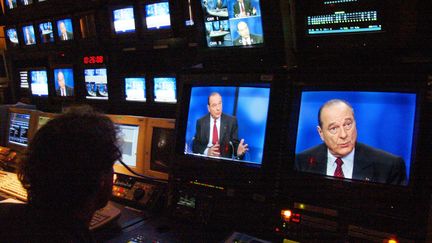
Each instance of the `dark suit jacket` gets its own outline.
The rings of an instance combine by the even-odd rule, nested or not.
[[[257,35],[250,34],[251,43],[252,45],[255,44],[263,43],[263,40],[261,36]],[[239,37],[238,38],[234,40],[234,45],[237,46],[241,46],[243,45],[242,41],[242,37],[241,36]]]
[[[238,128],[237,119],[222,112],[221,119],[219,135],[220,151],[222,157],[232,158],[232,155],[236,156],[236,153],[239,142],[238,137]],[[210,125],[210,116],[211,115],[207,114],[196,121],[196,131],[195,136],[193,140],[193,146],[192,148],[194,153],[198,153],[203,154],[205,149],[206,149],[209,141]],[[233,146],[230,145],[230,140],[233,144]]]
[[[65,86],[66,94],[66,96],[72,96],[74,95],[74,91],[72,87],[68,86]],[[57,96],[61,96],[61,92],[59,87],[57,90],[56,88],[56,92]]]
[[[251,16],[252,14],[253,8],[251,2],[247,0],[244,0],[243,4],[244,4],[245,11],[248,16]],[[240,6],[238,2],[235,2],[233,7],[234,11],[234,16],[237,17],[240,13]]]
[[[405,163],[402,158],[381,150],[369,146],[358,142],[355,147],[354,163],[352,179],[400,185],[406,185],[406,172]],[[325,144],[320,144],[320,145],[310,148],[296,155],[295,166],[297,171],[316,173],[325,175],[327,170],[327,148]]]
[[[73,33],[71,32],[66,31],[68,32],[66,32],[67,40],[72,40],[73,38]],[[59,35],[60,40],[65,40],[62,34]]]

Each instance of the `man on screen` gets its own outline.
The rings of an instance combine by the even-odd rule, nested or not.
[[[358,142],[357,137],[356,123],[352,106],[348,102],[338,99],[333,99],[325,103],[320,109],[318,113],[319,126],[317,128],[319,134],[324,143],[308,149],[296,155],[295,167],[299,171],[329,175],[341,178],[346,178],[383,183],[402,185],[406,184],[406,174],[405,163],[402,158],[389,153]]]
[[[238,140],[238,128],[237,119],[222,112],[222,98],[220,94],[216,92],[212,92],[208,98],[208,103],[207,107],[209,113],[197,120],[196,125],[196,132],[193,141],[193,152],[211,156],[241,159],[248,150],[248,144],[244,144],[244,139]]]
[[[256,15],[256,11],[255,7],[253,7],[250,1],[251,0],[237,0],[236,4],[235,2],[233,8],[234,12],[234,16],[237,18],[238,17],[245,17],[249,16]]]
[[[72,87],[66,85],[66,83],[64,75],[62,71],[59,71],[57,74],[57,79],[58,87],[56,90],[57,97],[58,96],[73,96],[73,93],[74,91]]]
[[[68,31],[67,30],[66,24],[62,21],[58,24],[60,32],[59,36],[60,40],[64,41],[68,40],[72,40],[73,38],[73,33]]]
[[[237,25],[237,30],[240,36],[236,39],[234,41],[234,45],[237,46],[253,45],[256,44],[263,43],[263,40],[261,36],[252,34],[250,33],[249,28],[246,22],[240,21]]]

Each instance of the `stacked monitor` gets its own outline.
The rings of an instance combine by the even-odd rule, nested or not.
[[[100,67],[98,68],[88,68],[84,69],[84,77],[86,88],[86,98],[89,99],[108,100],[109,97],[108,92],[108,86],[107,69],[104,67]]]
[[[131,6],[127,6],[119,8],[113,9],[112,11],[113,27],[115,34],[121,34],[134,33],[136,28],[135,21],[134,13],[134,9],[132,5]]]
[[[72,68],[70,67],[59,67],[53,69],[54,83],[55,93],[56,97],[66,98],[75,96],[75,90],[74,73]]]
[[[32,96],[37,97],[47,97],[49,93],[48,82],[48,74],[46,69],[44,68],[37,68],[33,69],[29,69],[28,73],[30,88]]]

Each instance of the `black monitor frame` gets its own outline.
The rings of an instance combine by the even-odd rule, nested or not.
[[[43,99],[48,99],[51,95],[52,94],[50,88],[50,76],[51,78],[49,71],[50,71],[48,68],[44,67],[29,67],[31,68],[26,68],[28,72],[28,77],[30,96],[31,94],[32,99],[38,99],[36,100]],[[41,96],[35,95],[33,94],[31,80],[31,72],[34,71],[45,71],[47,74],[47,82],[48,94],[46,95]]]
[[[18,36],[20,36],[20,45],[22,48],[31,49],[37,48],[39,43],[38,33],[38,29],[36,27],[35,29],[35,24],[32,22],[28,22],[20,25],[18,25]],[[34,31],[34,44],[28,45],[26,45],[25,41],[24,32],[23,34],[24,29],[23,28],[27,26],[32,26]]]
[[[35,35],[37,32],[37,36],[36,37],[38,41],[37,42],[40,47],[44,47],[51,46],[55,45],[56,40],[55,33],[55,22],[51,19],[45,19],[43,20],[37,21],[36,24],[37,29],[35,31]],[[39,25],[43,23],[48,23],[46,22],[50,22],[52,26],[52,28],[53,40],[50,42],[43,42],[42,39],[41,33],[39,27]]]
[[[121,82],[120,83],[122,84],[121,89],[122,95],[121,95],[123,103],[124,102],[128,102],[140,104],[147,104],[151,101],[150,96],[151,92],[150,87],[149,76],[145,73],[128,73],[126,74],[122,74],[120,78],[121,78]],[[131,100],[127,100],[126,97],[126,86],[125,88],[126,82],[125,78],[144,78],[145,80],[145,93],[146,99],[145,101]]]
[[[51,96],[53,100],[62,101],[72,101],[76,99],[77,95],[77,76],[76,71],[73,64],[57,64],[55,65],[51,65],[50,69],[49,70],[49,75],[51,82],[49,82],[49,88]],[[58,96],[56,92],[56,81],[57,77],[55,77],[55,70],[57,69],[72,69],[72,73],[74,77],[74,85],[73,90],[74,88],[74,92],[73,96],[67,96],[61,97],[63,96]]]
[[[111,32],[111,37],[116,38],[127,38],[129,39],[135,37],[139,35],[141,26],[139,22],[140,22],[140,16],[137,9],[136,4],[133,2],[123,2],[122,4],[118,4],[110,6],[108,11],[109,11],[110,24]],[[135,26],[135,30],[132,32],[121,33],[121,32],[117,33],[115,29],[114,22],[114,11],[120,9],[127,8],[128,7],[132,7],[133,11]]]
[[[12,25],[5,27],[5,36],[7,47],[10,48],[14,49],[19,47],[22,41],[20,37],[21,36],[19,32],[20,32],[20,28],[15,25]],[[11,42],[8,37],[7,35],[7,31],[10,29],[15,29],[17,35],[16,37],[18,41],[18,43],[16,44]]]
[[[141,32],[141,36],[145,39],[150,39],[156,41],[176,37],[175,31],[179,30],[178,29],[178,17],[179,19],[177,8],[176,10],[177,5],[175,4],[173,0],[150,0],[146,1],[139,1],[139,5],[137,9],[139,13],[138,16],[141,18],[137,20],[140,22]],[[170,24],[169,28],[159,29],[148,29],[146,21],[146,11],[145,9],[147,5],[155,4],[168,1],[170,13]]]
[[[149,88],[147,93],[151,95],[147,97],[155,104],[172,105],[173,105],[177,104],[179,100],[179,84],[178,77],[179,76],[174,73],[168,72],[154,72],[148,75],[148,81],[145,82],[148,83],[147,87]],[[169,102],[159,101],[155,101],[155,94],[154,90],[155,84],[154,79],[156,78],[160,78],[162,77],[172,77],[177,80],[176,81],[176,96],[177,102]]]
[[[27,148],[31,140],[31,136],[32,126],[35,122],[34,122],[36,118],[37,114],[36,115],[37,112],[33,110],[25,109],[11,107],[9,108],[8,117],[8,121],[7,119],[8,125],[7,142],[7,146],[12,149],[19,152],[24,152]],[[12,113],[21,114],[25,114],[30,115],[27,133],[27,146],[24,146],[9,142],[10,122],[11,117],[10,114]]]
[[[75,17],[71,15],[65,15],[54,18],[52,21],[53,23],[54,38],[57,45],[70,45],[76,42],[77,39],[79,39],[77,35],[79,32],[77,28],[77,24],[75,21]],[[72,26],[73,38],[71,39],[65,40],[61,40],[58,34],[58,22],[66,19],[70,19],[71,21]]]

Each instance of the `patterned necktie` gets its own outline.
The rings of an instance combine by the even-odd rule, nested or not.
[[[340,157],[338,157],[335,162],[337,165],[337,166],[335,170],[334,175],[335,177],[344,178],[344,174],[342,170],[342,166],[343,162]]]
[[[216,123],[216,119],[214,119],[213,133],[212,142],[213,145],[217,143],[218,143],[218,132]]]

